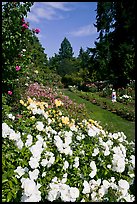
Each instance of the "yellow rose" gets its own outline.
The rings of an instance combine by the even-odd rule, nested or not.
[[[63,105],[62,101],[55,99],[55,102],[54,100],[56,107]]]
[[[62,114],[62,112],[60,110],[58,114],[60,117]]]
[[[54,113],[57,111],[53,110],[53,114]]]
[[[45,105],[46,108],[48,108],[48,103],[44,102],[41,102],[41,105]]]
[[[31,116],[30,119],[33,119],[31,120],[35,119],[35,116]]]
[[[69,118],[67,117],[62,116],[62,123],[67,124],[69,124]]]
[[[29,96],[28,101],[30,103],[34,102],[33,101]]]
[[[59,126],[62,127],[62,125],[63,124],[59,123]]]
[[[24,101],[22,100],[20,100],[20,102],[23,106],[24,105]]]
[[[44,110],[44,106],[42,105],[40,105],[40,109],[43,110]]]
[[[89,122],[93,124],[95,123],[95,121],[91,119],[89,119]]]

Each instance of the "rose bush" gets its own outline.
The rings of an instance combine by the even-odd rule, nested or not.
[[[61,110],[63,103],[56,99],[53,107],[49,107],[48,102],[38,101],[29,97],[27,101],[20,100],[20,113],[22,117],[18,118],[11,112],[6,113],[2,125],[2,140],[3,144],[2,159],[3,164],[2,167],[2,201],[10,202],[40,202],[48,201],[79,202],[101,202],[105,201],[114,202],[133,202],[135,199],[134,185],[135,173],[135,146],[134,142],[128,142],[125,135],[121,132],[113,133],[109,133],[103,130],[96,121],[90,120],[75,120],[68,115],[64,115]]]
[[[2,4],[2,73],[3,91],[7,90],[8,87],[13,89],[13,84],[16,77],[15,66],[16,66],[15,62],[17,58],[18,54],[19,54],[26,44],[27,40],[31,38],[31,36],[29,30],[25,26],[25,29],[23,25],[27,25],[27,22],[21,20],[28,14],[26,13],[30,11],[30,8],[33,4],[33,2],[28,2],[24,3],[18,2],[6,2]]]

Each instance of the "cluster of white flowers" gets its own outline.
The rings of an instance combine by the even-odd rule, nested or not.
[[[36,122],[36,127],[38,131],[43,131],[44,130],[44,126],[43,122],[39,121]]]
[[[106,142],[104,142],[102,138],[99,138],[99,143],[101,146],[103,150],[102,150],[104,154],[104,156],[108,156],[110,153],[110,149],[108,148],[111,148],[112,144],[110,140],[109,140]]]
[[[93,137],[99,134],[101,131],[100,129],[93,125],[92,126],[88,128],[88,134],[91,138],[93,135]]]
[[[73,167],[78,168],[79,166],[79,157],[75,157],[74,161],[75,163],[74,162]]]
[[[27,139],[25,143],[25,146],[28,147],[32,145],[33,139],[32,135],[28,134],[27,137]]]
[[[28,105],[27,109],[32,111],[33,115],[39,114],[40,115],[45,115],[45,111],[42,109],[37,107],[36,103],[35,102],[31,102],[29,106]],[[46,114],[46,116],[47,116],[47,115]]]
[[[134,200],[134,196],[129,194],[128,192],[129,188],[130,187],[128,182],[126,180],[120,179],[118,182],[118,189],[121,195],[119,198],[119,200],[123,199],[127,201],[125,202],[133,202]]]
[[[37,183],[36,185],[35,180],[37,180],[39,174],[39,170],[36,168],[39,167],[39,163],[41,156],[41,154],[43,150],[42,146],[44,142],[43,138],[39,135],[36,136],[37,140],[38,139],[34,145],[32,145],[32,136],[28,134],[27,139],[25,144],[29,149],[32,154],[32,155],[30,158],[29,164],[32,169],[35,169],[31,171],[29,171],[27,167],[23,168],[20,166],[19,165],[15,171],[17,173],[16,177],[18,178],[22,178],[20,180],[22,184],[21,186],[23,190],[21,200],[21,202],[37,202],[41,201],[41,193],[39,190],[39,189],[41,186],[41,185]],[[29,177],[30,178],[25,178],[21,177],[27,172]],[[31,144],[32,146],[30,147]]]
[[[55,177],[55,173],[50,179],[52,179],[47,187],[48,193],[44,198],[51,202],[60,199],[65,202],[75,202],[81,198],[81,202],[83,201],[89,200],[97,202],[104,201],[110,189],[115,191],[115,196],[118,202],[125,200],[128,202],[133,202],[135,198],[130,193],[130,185],[132,185],[134,181],[135,173],[134,175],[135,165],[134,146],[134,142],[131,143],[131,148],[128,152],[128,146],[129,144],[124,133],[120,132],[112,134],[104,131],[96,124],[92,120],[89,124],[88,120],[84,120],[80,123],[75,124],[75,121],[68,120],[67,119],[61,122],[68,128],[59,129],[59,124],[55,124],[55,118],[51,119],[49,114],[43,110],[41,113],[38,109],[36,103],[30,103],[29,110],[33,110],[32,114],[42,114],[44,118],[44,122],[37,120],[34,126],[40,133],[42,135],[36,135],[36,131],[25,133],[16,132],[5,123],[2,123],[2,138],[8,138],[15,141],[18,148],[21,149],[24,145],[31,153],[30,158],[28,158],[28,166],[24,168],[18,166],[15,170],[16,176],[22,183],[21,187],[23,188],[21,202],[37,202],[41,201],[41,194],[40,190],[41,185],[36,180],[42,177],[47,182],[46,178],[51,167],[57,161],[55,157],[58,151],[61,161],[58,167],[57,167],[60,172],[65,171],[62,179]],[[77,183],[75,185],[79,186],[82,181],[83,183],[83,189],[69,186],[69,182],[71,181],[70,174],[67,179],[67,174],[70,170],[80,172],[76,174]],[[117,176],[109,178],[108,170],[105,172],[106,167]],[[23,138],[24,144],[21,139],[21,135]],[[83,160],[88,157],[87,161]],[[107,181],[105,176],[107,173]],[[127,174],[125,175],[125,168]],[[10,115],[11,119],[12,115]],[[126,176],[122,177],[122,175]],[[25,140],[26,135],[26,142]]]
[[[12,113],[11,113],[7,115],[8,117],[9,118],[13,120],[15,120],[15,115],[14,117]]]
[[[61,181],[56,177],[53,178],[51,183],[50,184],[49,183],[50,189],[48,193],[47,199],[52,202],[57,199],[60,198],[61,198],[61,201],[68,202],[75,202],[76,200],[79,196],[79,189],[75,187],[71,187],[68,185],[64,183],[67,181],[67,174],[65,174],[64,173],[63,178]]]
[[[16,133],[13,129],[9,127],[6,123],[2,123],[2,136],[3,138],[7,138],[7,137],[11,140],[15,141],[16,146],[20,149],[22,149],[22,148],[24,145],[22,140],[21,139],[21,133],[19,132]]]
[[[112,177],[108,180],[105,180],[105,179],[101,181],[101,179],[98,179],[97,181],[93,179],[88,182],[85,180],[84,179],[83,186],[84,187],[82,193],[86,195],[86,197],[89,197],[89,193],[91,197],[91,200],[95,202],[99,202],[103,201],[103,197],[108,193],[109,188],[113,188],[111,189],[116,190],[115,193],[121,196],[116,196],[118,197],[117,202],[119,202],[123,200],[124,198],[126,201],[127,202],[133,202],[135,198],[134,197],[134,196],[129,194],[128,192],[129,188],[129,184],[126,180],[120,179],[118,182],[118,184],[116,184],[115,179],[116,178]]]
[[[78,132],[76,138],[79,142],[80,141],[85,138],[85,135],[80,132]]]
[[[41,164],[44,168],[46,166],[49,167],[54,163],[55,159],[54,154],[51,152],[46,151],[45,155],[44,153],[45,159],[42,159]]]
[[[114,152],[112,162],[112,166],[113,164],[112,169],[114,171],[118,171],[116,172],[122,173],[125,169],[125,163],[126,155],[126,151],[125,147],[121,145],[123,148],[120,149],[120,146],[116,147],[117,146],[113,147],[112,151]]]
[[[92,170],[92,172],[88,175],[92,178],[96,175],[97,171],[97,170],[96,166],[95,161],[91,161],[90,166]]]
[[[31,151],[32,155],[30,158],[29,164],[32,169],[34,169],[38,167],[39,167],[39,162],[41,158],[41,153],[42,153],[44,148],[42,147],[43,143],[43,141],[39,140],[38,140],[35,144],[28,149]]]
[[[21,202],[37,202],[41,201],[41,191],[40,193],[39,189],[41,186],[41,185],[37,183],[37,185],[34,180],[27,178],[22,178],[21,181],[22,185],[21,186],[23,189],[24,190],[23,193],[21,200]]]
[[[15,177],[19,178],[22,177],[23,174],[24,176],[25,172],[28,172],[28,168],[27,167],[23,168],[20,166],[18,166],[16,170],[13,171],[18,174],[15,175]]]
[[[132,97],[125,94],[126,95],[124,95],[118,98],[123,99],[123,98],[126,99],[131,99]]]
[[[70,146],[69,145],[71,144],[72,140],[72,135],[73,135],[71,131],[67,132],[69,131],[65,131],[63,132],[59,132],[57,136],[56,134],[54,137],[54,143],[57,147],[57,148],[60,153],[64,153],[65,155],[69,155],[71,156],[73,152],[72,151]],[[61,135],[65,136],[64,137],[65,142],[63,144],[63,141],[60,136]]]

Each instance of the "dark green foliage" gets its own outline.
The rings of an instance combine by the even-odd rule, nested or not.
[[[60,59],[65,59],[63,58],[71,59],[73,55],[73,50],[70,43],[66,37],[65,37],[61,44],[61,47],[59,49],[59,53]]]
[[[49,59],[49,68],[53,71],[54,71],[62,77],[64,77],[66,74],[69,75],[75,72],[78,72],[80,68],[79,64],[76,58],[73,57],[73,50],[70,43],[67,39],[68,38],[64,38],[63,42],[62,40],[61,46],[59,50],[59,54],[55,54],[55,56]]]
[[[67,59],[66,58],[62,59],[60,63],[57,71],[59,75],[64,76],[67,74],[71,74],[75,72],[78,72],[80,68],[78,62],[77,64],[77,60],[75,58],[70,60],[71,59]]]
[[[34,34],[33,35],[33,40],[32,42],[28,42],[28,47],[32,57],[32,61],[34,64],[36,69],[38,67],[44,68],[47,67],[48,63],[47,56],[44,52],[44,49],[39,41],[38,37]]]
[[[95,71],[90,73],[92,78],[92,73],[95,73],[97,80],[109,80],[113,84],[116,89],[121,86],[126,86],[130,79],[133,80],[135,77],[135,1],[129,2],[123,1],[121,2],[98,2],[97,7],[96,24],[97,30],[99,33],[98,42],[95,42],[96,47],[94,49],[90,48],[89,49],[92,54],[91,61],[92,65],[93,65],[91,69]]]

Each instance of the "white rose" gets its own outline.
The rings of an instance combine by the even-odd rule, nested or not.
[[[35,190],[36,186],[35,182],[32,180],[28,178],[27,178],[23,180],[22,181],[22,186],[20,187],[24,188],[24,192],[26,196],[29,196],[33,194]]]
[[[29,171],[29,175],[31,180],[36,180],[38,177],[39,171],[40,170],[36,169],[32,171]]]
[[[69,164],[66,160],[64,163],[63,169],[66,170],[69,166]]]
[[[37,158],[31,157],[29,163],[30,167],[33,169],[37,168],[38,166],[39,168],[39,164]]]
[[[40,131],[44,130],[44,126],[43,122],[37,121],[36,126],[36,128]]]
[[[89,184],[85,179],[83,184],[84,188],[82,192],[83,194],[87,194],[90,193],[90,185]]]

